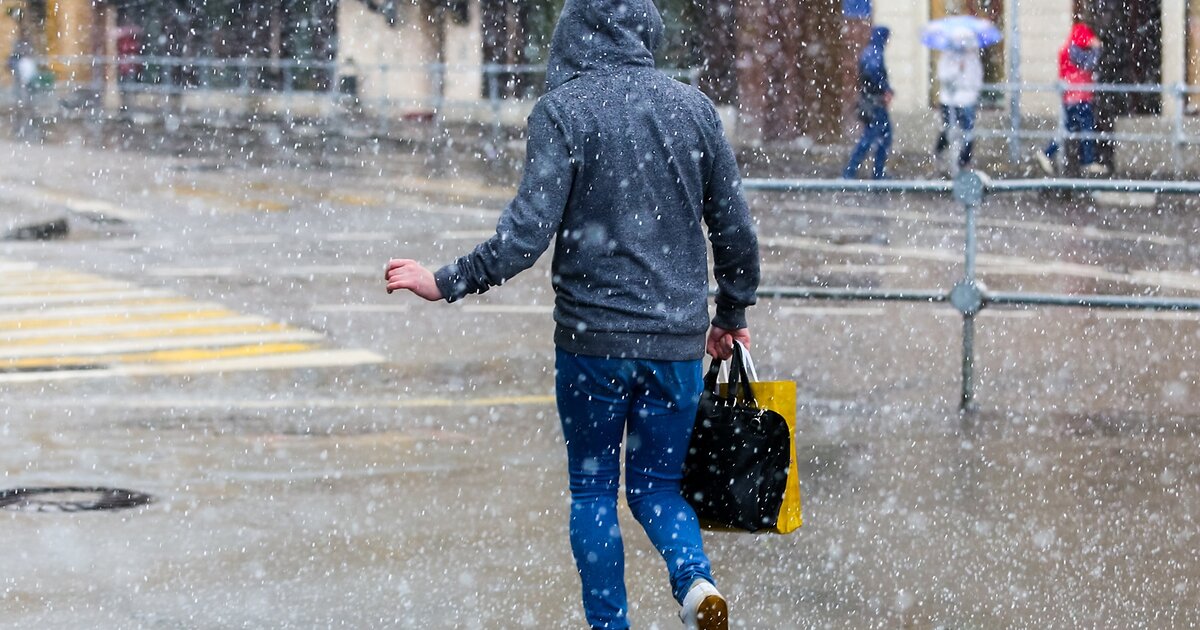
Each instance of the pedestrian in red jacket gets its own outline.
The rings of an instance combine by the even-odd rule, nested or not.
[[[1102,42],[1092,29],[1082,20],[1077,20],[1073,25],[1067,41],[1059,53],[1059,79],[1064,84],[1063,103],[1065,126],[1070,133],[1094,134],[1096,129],[1095,110],[1093,105],[1094,91],[1092,85],[1096,83],[1096,71],[1102,49]],[[1098,162],[1096,140],[1092,137],[1084,137],[1079,144],[1079,162],[1084,173],[1090,175],[1104,175],[1108,170]],[[1054,159],[1059,148],[1057,141],[1052,140],[1044,150],[1035,154],[1041,168],[1049,175],[1055,174]]]

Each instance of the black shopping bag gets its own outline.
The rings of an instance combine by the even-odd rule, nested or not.
[[[688,453],[685,459],[682,493],[707,528],[753,531],[775,530],[784,500],[792,454],[791,432],[784,417],[776,411],[759,406],[751,389],[743,350],[735,344],[728,385],[725,395],[720,392],[717,382],[721,361],[713,359],[707,374]]]

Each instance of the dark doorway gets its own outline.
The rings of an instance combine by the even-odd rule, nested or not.
[[[1104,52],[1101,58],[1098,73],[1098,82],[1122,85],[1159,84],[1162,79],[1162,0],[1075,0],[1076,14],[1089,22],[1104,44]],[[1147,115],[1160,115],[1162,108],[1162,96],[1156,92],[1130,93],[1111,92],[1098,94],[1097,109],[1114,116]]]

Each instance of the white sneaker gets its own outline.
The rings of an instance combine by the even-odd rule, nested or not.
[[[1087,175],[1096,176],[1108,175],[1108,168],[1102,164],[1098,163],[1091,163],[1082,167],[1082,172]]]
[[[1040,167],[1046,175],[1051,176],[1055,175],[1055,166],[1050,157],[1040,150],[1035,151],[1035,158]]]
[[[683,601],[679,615],[687,630],[728,630],[728,607],[725,599],[710,582],[702,579],[694,581]]]

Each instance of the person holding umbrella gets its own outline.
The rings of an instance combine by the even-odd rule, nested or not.
[[[972,30],[960,29],[954,36],[953,45],[940,53],[937,66],[937,78],[939,82],[939,98],[942,126],[934,149],[935,159],[939,160],[950,143],[950,135],[953,128],[958,127],[962,133],[962,143],[957,159],[957,165],[960,169],[969,166],[972,158],[973,134],[976,112],[983,84],[983,67],[979,52],[978,41]]]
[[[974,123],[984,79],[983,66],[980,56],[980,49],[998,43],[1001,39],[1000,31],[991,21],[971,16],[951,16],[931,22],[922,32],[922,44],[940,52],[937,67],[942,125],[934,150],[935,158],[939,159],[950,143],[950,133],[955,126],[962,130],[963,138],[957,161],[959,169],[968,166],[972,160]]]

